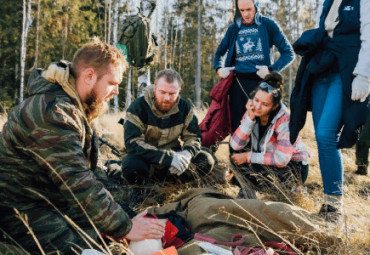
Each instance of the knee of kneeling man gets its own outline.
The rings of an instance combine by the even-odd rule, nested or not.
[[[214,157],[213,157],[211,153],[201,150],[198,154],[193,160],[193,162],[197,167],[202,169],[203,171],[207,170],[208,172],[212,171],[216,163],[216,161]]]
[[[122,166],[122,170],[124,173],[139,172],[145,172],[143,173],[149,172],[149,170],[150,166],[144,160],[139,157],[129,155],[125,158],[123,159]]]

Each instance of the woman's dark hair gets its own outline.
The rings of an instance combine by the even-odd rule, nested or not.
[[[272,93],[273,97],[273,102],[274,106],[281,103],[282,97],[282,92],[283,78],[279,73],[275,71],[271,71],[270,74],[267,75],[264,80],[260,82],[258,86],[252,93],[252,97],[254,97],[256,93],[260,90],[267,92]],[[264,86],[266,83],[271,87],[273,88],[273,92],[268,86]]]

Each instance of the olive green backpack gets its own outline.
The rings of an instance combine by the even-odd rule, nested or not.
[[[155,36],[151,34],[150,29],[150,19],[143,15],[139,13],[139,14],[129,16],[123,23],[122,33],[120,38],[119,43],[127,46],[127,54],[129,63],[133,66],[140,68],[151,63],[154,59],[155,54],[155,50],[157,45]]]

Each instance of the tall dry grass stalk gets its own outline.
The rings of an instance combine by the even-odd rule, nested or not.
[[[28,222],[28,219],[27,214],[20,213],[17,209],[14,208],[15,213],[17,218],[20,220],[21,220],[28,230],[30,234],[34,240],[42,255],[45,255],[45,253],[42,247],[33,231]]]

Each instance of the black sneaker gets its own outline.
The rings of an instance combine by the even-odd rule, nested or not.
[[[359,165],[357,171],[354,172],[355,174],[360,175],[365,175],[366,177],[367,173],[367,170],[368,166],[366,165]]]
[[[322,217],[328,222],[336,223],[340,221],[342,215],[338,208],[335,207],[328,204],[323,204],[318,214],[318,215]]]

